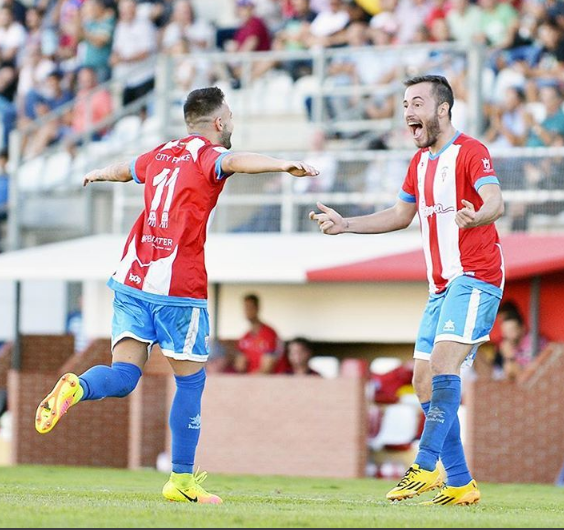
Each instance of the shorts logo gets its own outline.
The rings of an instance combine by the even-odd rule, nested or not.
[[[201,416],[199,413],[198,415],[192,418],[190,418],[190,424],[188,425],[188,429],[191,429],[200,430],[201,426]]]
[[[426,417],[427,422],[428,421],[440,423],[444,423],[445,421],[444,415],[445,415],[444,411],[437,407],[432,407],[429,411]]]
[[[452,320],[448,320],[445,324],[443,328],[443,331],[454,332],[455,330],[455,324]]]
[[[129,281],[139,285],[141,282],[141,277],[140,277],[137,275],[130,273],[129,277]]]

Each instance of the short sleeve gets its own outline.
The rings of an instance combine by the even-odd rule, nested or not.
[[[156,155],[166,144],[161,144],[156,148],[149,152],[143,154],[132,160],[130,166],[131,173],[133,178],[136,183],[143,184],[146,182],[147,176],[147,170],[150,163],[155,160]]]
[[[477,192],[484,184],[495,184],[499,185],[499,181],[495,173],[491,156],[487,148],[479,142],[475,141],[469,147],[466,159],[466,168],[468,177],[472,186]]]
[[[416,203],[417,175],[417,171],[416,169],[419,157],[415,156],[412,160],[409,167],[401,189],[399,193],[398,198],[405,202],[412,203]]]
[[[226,148],[219,146],[210,146],[203,147],[199,154],[199,161],[202,172],[210,182],[217,183],[232,175],[232,173],[224,173],[221,166],[222,159],[230,153]]]
[[[265,332],[263,337],[265,340],[265,349],[264,353],[273,355],[277,355],[281,353],[281,342],[278,337],[275,331],[271,328],[266,327],[268,328],[264,328]]]

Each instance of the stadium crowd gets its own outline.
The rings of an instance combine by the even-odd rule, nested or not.
[[[0,147],[5,146],[10,129],[21,127],[77,97],[82,98],[98,84],[115,77],[124,81],[123,103],[127,104],[150,91],[154,85],[154,60],[157,52],[184,56],[213,50],[240,51],[303,50],[324,47],[363,47],[378,48],[385,45],[436,42],[482,43],[488,47],[487,67],[484,73],[488,141],[495,146],[536,146],[562,144],[564,136],[561,87],[563,81],[564,39],[564,3],[557,0],[476,0],[233,0],[239,26],[217,28],[214,21],[199,17],[190,0],[27,0],[0,0],[0,113],[3,132]],[[332,62],[327,73],[337,87],[348,84],[385,85],[397,75],[399,68],[421,67],[429,58],[412,54],[400,64],[394,56],[382,54],[376,62],[374,56],[353,52]],[[51,143],[85,128],[85,105],[70,111],[55,125],[29,140],[29,152],[35,155]],[[204,59],[179,70],[178,81],[187,89],[217,81],[218,74]],[[446,70],[461,103],[467,96],[465,60],[442,64],[439,56],[432,56],[426,68]],[[264,60],[255,64],[253,75],[258,77],[272,68],[287,70],[294,79],[312,72],[308,61],[277,62]],[[366,118],[377,119],[391,116],[394,110],[389,96],[377,99],[369,98],[354,109]],[[97,123],[112,112],[109,94],[102,94],[93,104],[92,123]],[[230,64],[227,72],[234,87],[239,85],[240,65]],[[350,112],[350,103],[334,98],[332,113]]]
[[[351,49],[330,61],[325,72],[327,85],[337,87],[359,85],[374,87],[374,96],[330,96],[325,103],[330,118],[376,120],[391,118],[395,111],[390,81],[418,71],[446,75],[454,86],[460,130],[465,128],[464,111],[468,97],[467,56],[445,55],[444,51],[401,54],[389,48],[374,60],[374,51],[388,45],[457,42],[465,45],[484,44],[486,51],[485,67],[482,73],[485,124],[483,136],[489,147],[532,146],[560,146],[564,144],[564,119],[562,92],[564,80],[564,1],[553,0],[231,0],[236,22],[232,27],[219,26],[216,19],[199,16],[194,0],[0,0],[0,149],[7,150],[9,132],[16,127],[24,132],[23,157],[39,156],[49,145],[63,141],[70,151],[80,143],[79,136],[90,127],[111,118],[116,106],[131,103],[154,89],[156,56],[160,53],[178,56],[179,66],[175,70],[176,83],[185,91],[226,80],[235,89],[241,86],[241,63],[230,61],[221,68],[205,58],[207,52],[221,50],[235,52],[281,50],[314,50],[322,47]],[[540,173],[535,163],[524,168],[518,186],[554,189],[564,185],[559,167],[547,160],[548,169]],[[264,60],[253,63],[252,78],[258,78],[275,69],[284,72],[294,80],[313,74],[311,60],[278,61]],[[97,86],[110,79],[119,81],[122,91],[119,95]],[[516,229],[526,228],[526,215],[510,211]],[[375,147],[395,146],[386,134]],[[56,108],[62,111],[56,119],[40,120]],[[101,139],[109,130],[101,128],[92,138]]]

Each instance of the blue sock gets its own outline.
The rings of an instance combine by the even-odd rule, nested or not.
[[[175,376],[176,384],[176,392],[170,413],[169,423],[172,435],[172,472],[177,473],[193,473],[196,449],[200,434],[201,399],[206,379],[205,368],[190,376]]]
[[[426,418],[424,430],[422,435],[418,454],[414,462],[421,468],[430,471],[435,469],[446,438],[457,414],[461,399],[461,378],[456,375],[439,375],[432,378],[432,397],[429,411]]]
[[[463,447],[460,435],[460,423],[457,415],[454,420],[445,440],[440,457],[447,473],[447,483],[449,486],[458,487],[468,484],[472,479],[466,461]],[[430,407],[430,402],[426,402],[421,405],[426,417]]]
[[[111,367],[102,365],[96,366],[90,369],[79,377],[80,383],[84,391],[81,401],[93,400],[97,400],[109,397],[124,397],[130,394],[136,387],[142,375],[142,370],[137,366],[133,364],[120,362],[114,362]]]

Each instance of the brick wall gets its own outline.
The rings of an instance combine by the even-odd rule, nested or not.
[[[221,473],[266,474],[304,476],[354,477],[364,476],[366,461],[366,411],[363,380],[358,378],[342,378],[330,380],[316,377],[213,375],[208,378],[203,400],[202,430],[196,463],[207,471]],[[169,384],[169,400],[173,394],[174,384]]]
[[[468,415],[467,422],[468,427],[466,449],[472,471],[478,480],[494,482],[517,482],[554,483],[564,460],[564,345],[554,345],[539,356],[527,372],[515,382],[478,379],[468,385],[467,404]]]
[[[140,384],[132,395],[124,399],[110,399],[94,402],[85,402],[75,407],[48,435],[40,435],[35,431],[34,420],[36,409],[40,401],[51,389],[62,374],[68,372],[80,374],[97,364],[111,365],[110,341],[103,339],[92,342],[84,353],[75,355],[73,338],[65,336],[46,337],[40,336],[24,336],[22,340],[22,372],[9,372],[9,405],[14,414],[14,436],[12,446],[12,462],[25,463],[122,467],[154,467],[159,453],[165,450],[168,403],[166,397],[167,379],[170,375],[170,367],[158,348],[154,349]],[[80,443],[60,444],[61,440],[80,440]],[[12,348],[8,348],[8,359]]]
[[[75,355],[73,337],[45,337],[25,336],[22,341],[22,372],[10,371],[8,384],[9,406],[13,412],[14,424],[12,447],[12,462],[19,464],[25,463],[122,467],[127,467],[130,399],[110,399],[99,402],[84,402],[72,410],[51,433],[42,436],[35,431],[34,424],[36,409],[40,401],[52,388],[59,377],[67,371],[81,372],[94,364],[109,363],[109,340],[95,341],[83,354]]]

